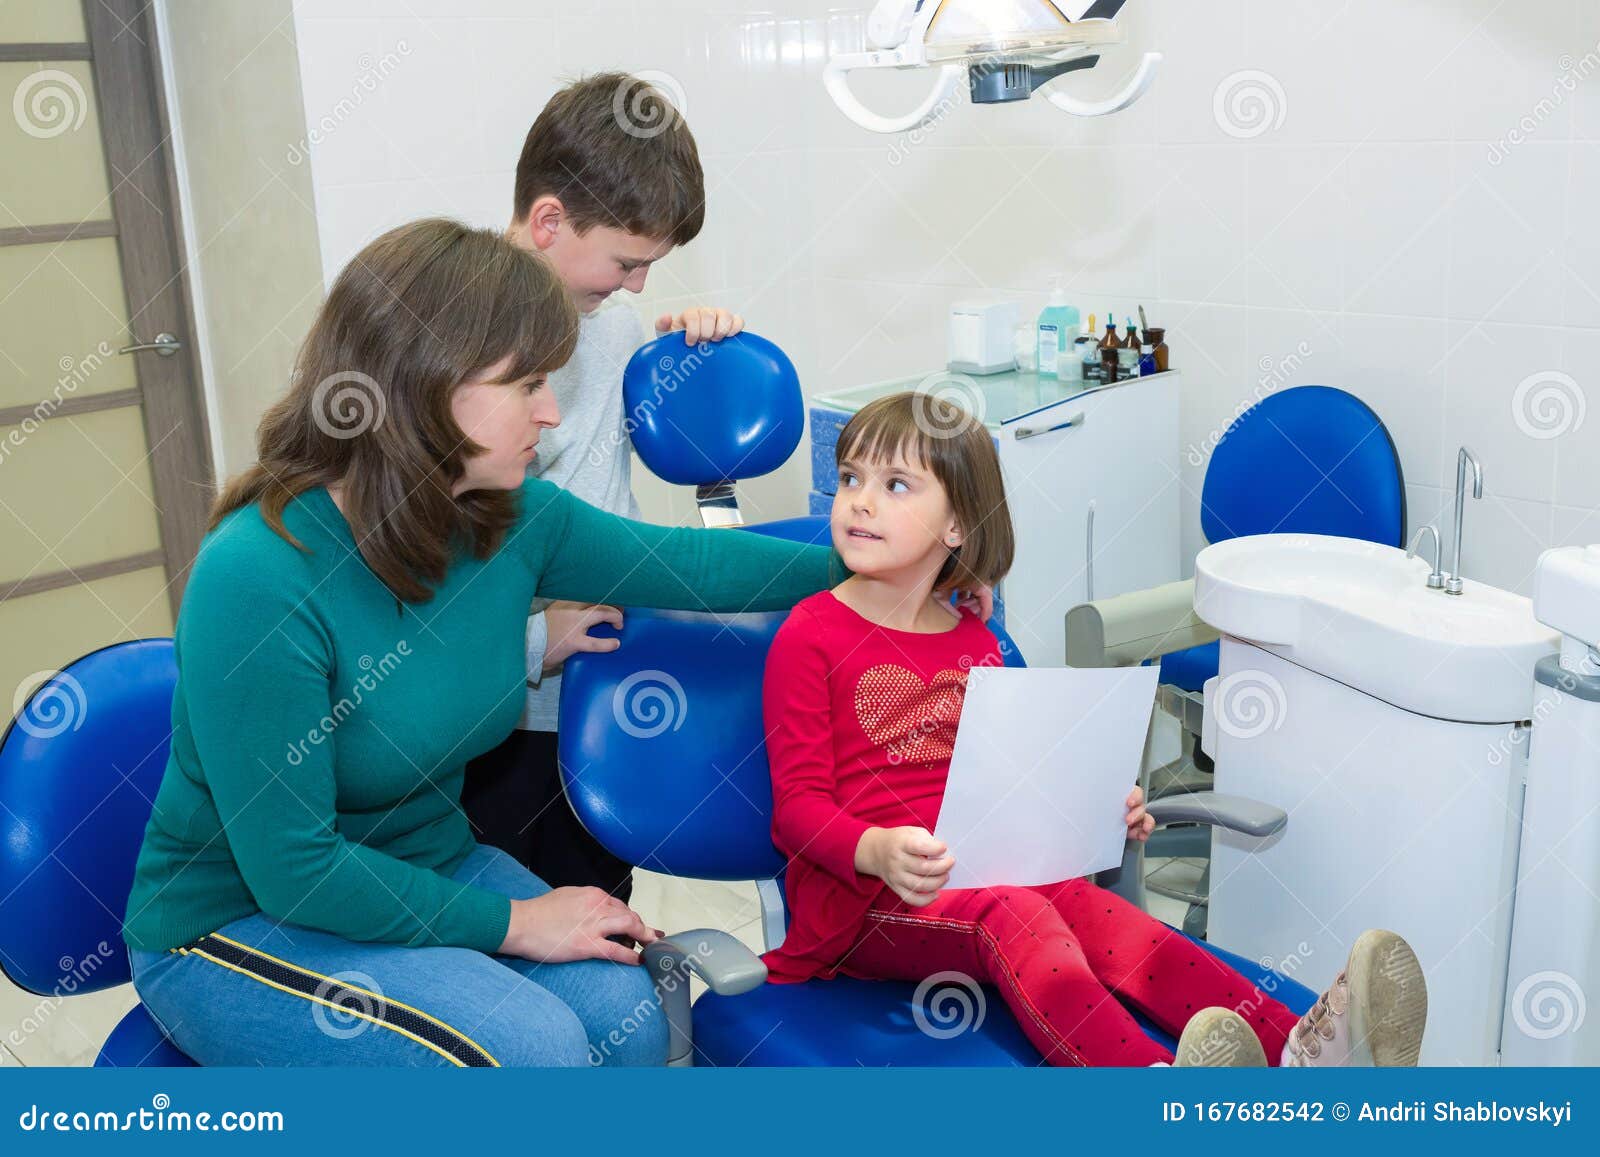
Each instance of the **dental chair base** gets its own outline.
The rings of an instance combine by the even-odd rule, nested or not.
[[[1290,815],[1284,830],[1263,840],[1217,829],[1213,833],[1209,936],[1256,960],[1306,959],[1318,976],[1343,959],[1358,935],[1371,926],[1392,929],[1410,941],[1425,968],[1432,1009],[1421,1056],[1422,1065],[1487,1065],[1498,1064],[1526,761],[1525,725],[1517,721],[1466,723],[1437,719],[1398,707],[1226,634],[1221,640],[1219,676],[1207,684],[1203,747],[1216,759],[1216,789],[1279,806]]]

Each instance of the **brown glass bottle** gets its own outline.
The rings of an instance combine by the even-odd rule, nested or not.
[[[1117,334],[1113,315],[1108,315],[1105,335],[1099,343],[1099,348],[1103,350],[1110,349],[1114,350],[1122,347],[1123,343]]]

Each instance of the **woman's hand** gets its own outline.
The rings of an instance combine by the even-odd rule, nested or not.
[[[547,638],[542,670],[545,675],[559,670],[567,657],[579,652],[596,653],[614,651],[620,646],[620,640],[591,637],[587,632],[596,625],[606,623],[620,630],[623,624],[622,613],[618,608],[606,605],[592,605],[558,600],[550,603],[545,610]]]
[[[947,846],[922,828],[909,826],[890,829],[872,828],[863,834],[856,851],[856,867],[859,872],[880,878],[905,902],[915,907],[923,907],[933,902],[940,890],[946,885],[955,862],[947,853]]]
[[[958,607],[963,607],[973,610],[983,622],[988,622],[992,615],[994,598],[993,587],[981,585],[970,591],[959,591]]]
[[[1142,842],[1148,839],[1155,826],[1155,818],[1148,813],[1143,805],[1144,795],[1142,787],[1135,786],[1125,801],[1128,808],[1126,819],[1128,839]]]
[[[538,962],[556,963],[595,958],[636,965],[640,963],[639,953],[607,938],[616,935],[630,937],[642,947],[660,938],[660,933],[646,926],[640,917],[623,902],[596,887],[560,887],[532,900],[512,900],[511,924],[498,952]]]

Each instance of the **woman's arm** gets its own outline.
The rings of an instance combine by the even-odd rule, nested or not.
[[[857,847],[872,825],[851,815],[836,803],[837,783],[828,679],[829,663],[820,645],[809,635],[814,623],[803,609],[795,612],[778,632],[768,654],[763,683],[763,711],[774,803],[772,841],[786,856],[806,859],[853,886],[858,884]]]
[[[307,744],[306,735],[334,713],[329,673],[332,642],[296,593],[253,575],[249,558],[211,554],[196,568],[187,590],[178,631],[180,674],[189,730],[234,859],[247,886],[265,915],[355,940],[466,947],[493,953],[506,938],[511,904],[505,896],[457,881],[347,840],[337,828],[332,739]]]
[[[540,479],[530,479],[519,492],[520,519],[509,533],[506,549],[518,551],[538,577],[538,596],[620,606],[642,606],[727,613],[787,609],[805,597],[840,583],[850,574],[831,547],[804,545],[738,531],[662,527],[605,513]]]

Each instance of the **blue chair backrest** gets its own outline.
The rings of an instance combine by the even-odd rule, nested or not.
[[[761,688],[767,650],[788,612],[725,616],[626,608],[622,632],[597,627],[591,634],[621,638],[622,646],[614,653],[573,655],[563,669],[559,735],[560,764],[568,798],[585,827],[619,858],[667,875],[736,881],[774,878],[786,864],[769,839],[773,796],[764,741]],[[1015,644],[998,631],[1008,665],[1022,665]]]
[[[758,477],[782,467],[798,445],[804,433],[804,405],[796,368],[784,352],[773,343],[747,331],[719,342],[689,347],[681,331],[649,342],[634,354],[624,371],[624,400],[632,443],[647,467],[661,479],[676,485],[700,485]]]
[[[168,756],[176,667],[170,638],[119,643],[84,656],[39,686],[0,738],[0,965],[13,983],[36,994],[94,991],[130,980],[121,927],[138,851]]]
[[[1309,533],[1346,537],[1395,546],[1404,545],[1406,514],[1404,479],[1393,441],[1378,415],[1353,395],[1331,387],[1316,385],[1293,388],[1268,396],[1234,421],[1215,448],[1203,484],[1201,522],[1207,542],[1215,543],[1240,536],[1271,533]]]

